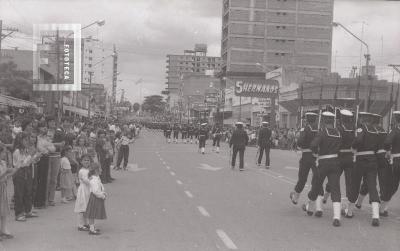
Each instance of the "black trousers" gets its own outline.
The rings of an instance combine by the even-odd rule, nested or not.
[[[239,154],[239,169],[243,169],[244,167],[244,157],[245,147],[243,146],[233,146],[232,160],[231,165],[232,166],[234,167],[236,163],[236,159],[238,152]]]
[[[205,145],[206,137],[201,135],[199,137],[199,148],[205,147]]]
[[[393,162],[392,171],[393,178],[392,179],[392,197],[397,191],[399,186],[400,180],[400,158],[394,158]]]
[[[349,198],[351,192],[352,180],[351,176],[352,170],[354,166],[353,158],[353,154],[351,153],[339,153],[339,160],[341,172],[340,174],[341,176],[343,172],[344,173],[345,179],[346,193],[346,197]]]
[[[393,170],[388,161],[385,157],[383,153],[377,155],[377,159],[378,167],[377,173],[379,184],[379,189],[380,199],[383,201],[390,201],[391,198],[393,194]],[[361,187],[360,190],[360,194],[366,196],[368,193],[368,186],[366,180],[367,180],[365,175],[364,174],[362,181]]]
[[[220,146],[220,141],[221,137],[219,136],[215,136],[213,139],[213,146],[221,147]]]
[[[129,153],[129,145],[121,145],[119,151],[118,150],[117,167],[119,168],[121,164],[122,160],[124,160],[124,164],[123,167],[126,168],[128,163]]]
[[[166,132],[165,135],[167,139],[170,139],[171,137],[171,132]]]
[[[182,137],[182,140],[187,138],[187,133],[186,132],[182,132],[181,139]]]
[[[323,185],[325,178],[328,178],[328,182],[330,186],[331,196],[332,202],[341,202],[340,181],[341,168],[340,167],[338,158],[334,158],[330,159],[324,159],[320,160],[316,172],[314,172],[314,176],[312,184],[312,188],[308,194],[308,198],[313,201],[317,200],[317,196],[323,194]]]
[[[261,164],[262,159],[263,155],[264,151],[265,152],[266,160],[265,164],[266,166],[270,166],[270,147],[268,146],[260,146],[259,149],[258,164]]]
[[[307,181],[310,169],[312,170],[313,174],[312,183],[313,183],[316,170],[315,169],[315,164],[316,159],[312,154],[311,152],[307,152],[302,154],[302,157],[299,162],[298,180],[294,190],[298,193],[301,193],[303,190]]]
[[[173,135],[174,139],[178,139],[179,133],[178,132],[174,132]]]
[[[13,178],[14,190],[14,198],[15,206],[14,204],[15,216],[17,217],[23,213],[27,213],[31,212],[32,208],[32,166],[24,167],[19,169],[16,173]]]
[[[46,156],[42,156],[37,164],[36,181],[37,182],[35,195],[34,200],[34,206],[37,207],[42,207],[46,206],[47,198],[47,184],[49,165],[49,158]]]
[[[367,186],[370,199],[370,202],[380,202],[376,185],[378,165],[377,159],[375,155],[369,155],[367,156],[357,156],[356,162],[352,172],[351,173],[352,179],[351,192],[348,198],[351,203],[355,203],[358,197],[360,190],[361,181],[363,177],[366,181]]]
[[[107,181],[109,181],[111,179],[110,172],[110,166],[112,162],[112,158],[101,158],[100,161],[101,166],[102,170],[100,177],[102,181],[102,182]]]

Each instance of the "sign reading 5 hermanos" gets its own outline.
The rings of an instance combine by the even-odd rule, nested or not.
[[[270,80],[256,81],[248,81],[242,80],[236,81],[235,86],[235,95],[239,96],[254,97],[273,97],[278,95],[279,86],[279,82],[276,80],[268,79]]]

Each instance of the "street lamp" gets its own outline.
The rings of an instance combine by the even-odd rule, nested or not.
[[[338,22],[332,22],[332,26],[334,27],[338,27],[338,26],[342,27],[345,31],[351,35],[359,41],[365,46],[367,50],[367,54],[364,55],[364,56],[366,60],[366,71],[367,79],[370,80],[369,71],[369,63],[371,59],[369,51],[369,47],[367,43],[358,37],[347,28],[345,26]],[[368,95],[367,99],[367,103],[364,109],[366,111],[368,111],[372,92],[372,81],[371,81]],[[357,108],[359,106],[358,102],[359,98],[359,90],[358,88],[356,95]]]

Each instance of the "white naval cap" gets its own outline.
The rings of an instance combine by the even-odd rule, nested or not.
[[[269,124],[269,122],[267,121],[262,121],[262,124]]]
[[[329,117],[335,117],[335,115],[333,113],[328,111],[324,111],[323,113],[322,111],[322,116]]]
[[[201,126],[203,126],[207,125],[207,123],[202,123]]]
[[[244,125],[244,123],[239,121],[234,124],[238,125]]]
[[[393,115],[400,115],[400,111],[393,111]]]
[[[313,112],[307,112],[306,111],[305,116],[317,116],[319,115]]]
[[[340,110],[341,115],[348,116],[353,116],[353,113],[350,111],[345,109],[341,109],[343,110]]]

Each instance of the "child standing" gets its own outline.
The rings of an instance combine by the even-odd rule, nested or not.
[[[97,164],[92,167],[89,173],[90,183],[90,196],[89,200],[85,214],[85,217],[89,219],[90,228],[89,233],[91,235],[100,235],[100,230],[96,229],[94,223],[95,219],[102,220],[107,218],[106,216],[105,205],[104,200],[105,202],[106,195],[103,184],[102,184],[99,176],[101,171],[100,166]]]
[[[67,198],[74,197],[75,197],[76,193],[76,189],[73,178],[69,158],[72,158],[72,147],[68,146],[66,146],[61,152],[61,161],[60,159],[61,167],[60,179],[61,195],[62,199],[61,200],[62,203],[68,203],[68,202]]]
[[[7,193],[7,180],[13,175],[14,171],[12,168],[8,168],[7,164],[5,160],[7,157],[7,150],[4,146],[0,146],[0,220],[1,225],[0,240],[5,239],[10,239],[14,236],[10,234],[7,228],[7,216],[9,215],[10,211],[8,198]]]
[[[77,198],[75,204],[74,212],[78,214],[78,231],[89,231],[89,226],[86,218],[84,214],[86,210],[89,199],[90,191],[90,183],[88,173],[89,175],[89,168],[92,162],[91,157],[85,153],[81,158],[81,168],[79,171],[78,176],[80,185],[79,185],[77,193]]]

